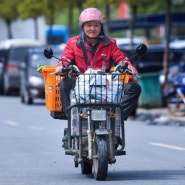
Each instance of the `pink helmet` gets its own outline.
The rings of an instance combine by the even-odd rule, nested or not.
[[[85,22],[92,21],[97,21],[103,24],[104,20],[104,17],[101,11],[96,8],[86,8],[88,9],[84,9],[81,13],[79,17],[79,25],[82,26]]]

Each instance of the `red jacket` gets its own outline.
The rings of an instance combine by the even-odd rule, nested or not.
[[[88,60],[89,64],[88,65],[86,61],[80,44],[81,36],[79,36],[81,35],[70,38],[68,41],[65,48],[60,61],[58,62],[58,66],[73,64],[77,66],[82,73],[86,71],[89,68],[102,70],[103,59],[102,54],[106,55],[106,70],[108,70],[112,67],[111,65],[111,61],[113,61],[117,64],[118,64],[123,61],[129,63],[127,64],[131,65],[130,61],[128,59],[124,54],[118,47],[115,39],[105,36],[102,39],[101,37],[100,41],[93,52],[92,48],[86,40],[85,42],[85,46]]]

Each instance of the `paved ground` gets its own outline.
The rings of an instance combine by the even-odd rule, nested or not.
[[[181,126],[185,126],[185,116],[181,117],[175,117],[171,115],[167,109],[168,108],[152,108],[150,109],[138,108],[137,113],[137,118],[135,119],[146,121],[151,124],[162,124],[167,125],[171,124]]]

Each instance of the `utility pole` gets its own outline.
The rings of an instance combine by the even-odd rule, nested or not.
[[[165,82],[166,84],[166,82],[168,78],[169,69],[168,71],[169,64],[169,60],[170,50],[170,45],[171,29],[171,10],[172,0],[167,0],[166,3],[166,10],[165,25],[165,36],[166,40],[165,45],[165,49],[163,61],[163,67],[165,78],[164,84]]]
[[[131,8],[131,12],[132,16],[131,14],[130,24],[131,40],[130,47],[131,45],[131,53],[135,52],[134,51],[134,37],[135,25],[137,13],[138,8],[140,4],[140,0],[130,0],[129,2],[130,10]]]

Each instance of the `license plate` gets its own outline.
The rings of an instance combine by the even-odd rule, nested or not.
[[[105,121],[106,119],[106,110],[92,110],[91,113],[91,119],[94,121]]]

